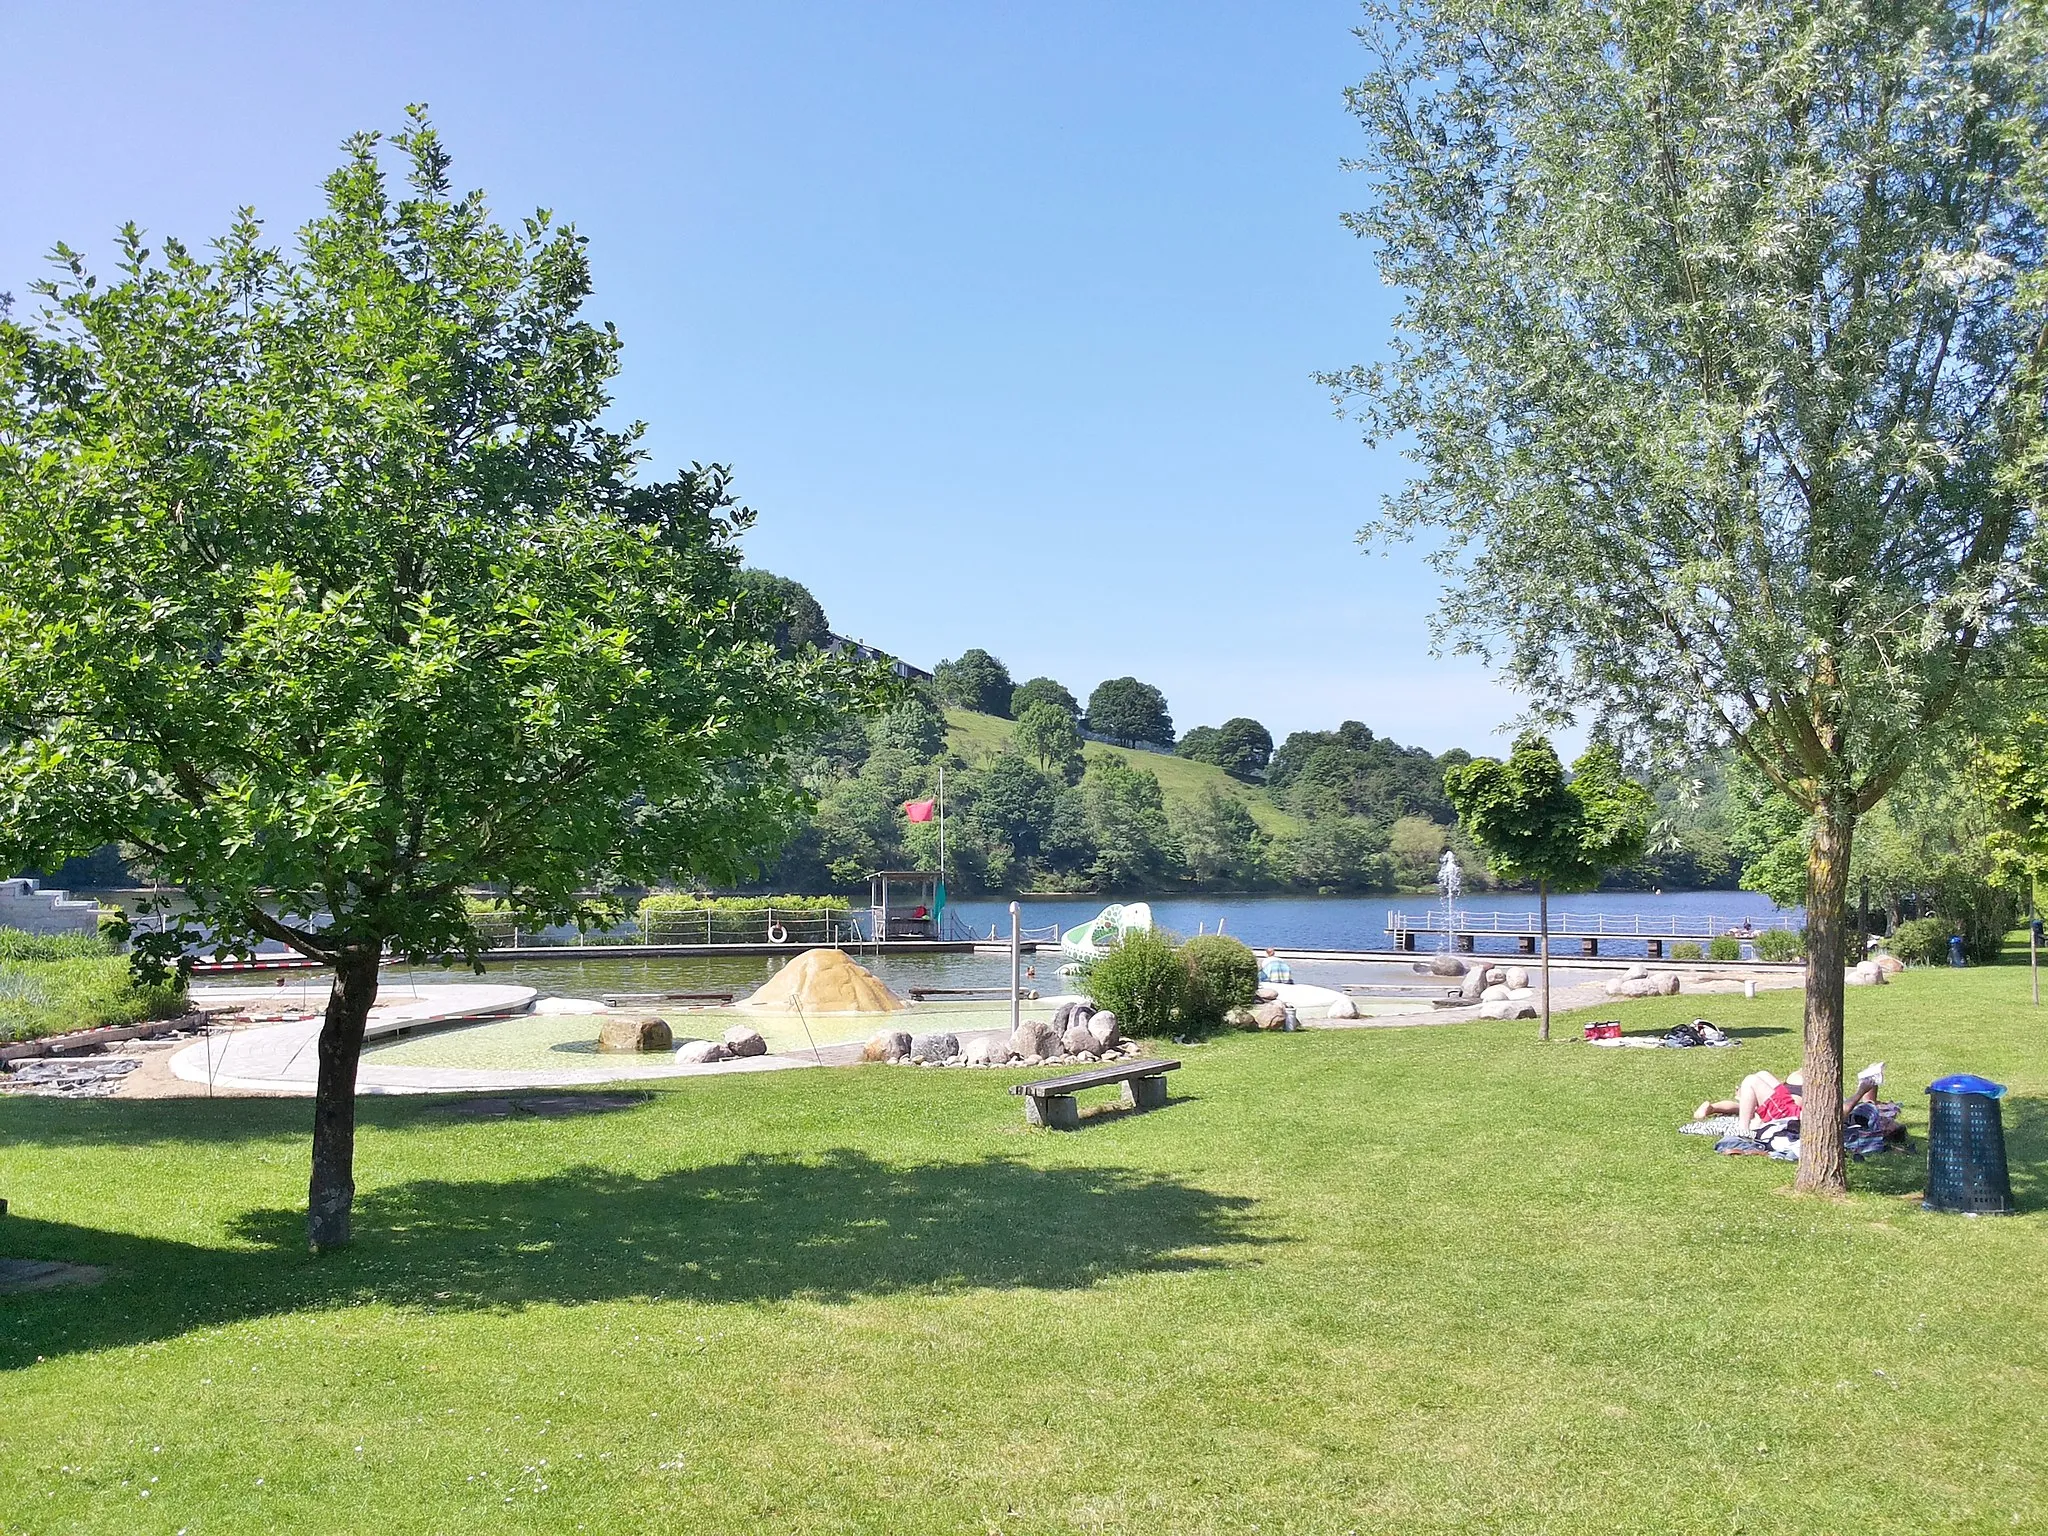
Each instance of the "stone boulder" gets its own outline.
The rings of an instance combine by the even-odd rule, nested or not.
[[[716,1063],[727,1059],[728,1053],[721,1043],[707,1040],[692,1039],[681,1042],[675,1052],[676,1063],[684,1065],[695,1065]]]
[[[1889,952],[1881,952],[1871,958],[1870,962],[1887,976],[1898,975],[1906,969],[1905,962]]]
[[[866,1062],[893,1063],[908,1059],[912,1037],[906,1030],[881,1030],[872,1035],[864,1046],[861,1059]]]
[[[1287,1026],[1287,1017],[1285,1005],[1277,1002],[1260,1003],[1250,1010],[1258,1030],[1273,1031],[1285,1030]]]
[[[1455,955],[1448,952],[1440,952],[1429,960],[1428,969],[1431,975],[1447,977],[1461,977],[1467,973],[1467,965]]]
[[[1479,1017],[1498,1020],[1512,1020],[1533,1019],[1538,1017],[1538,1010],[1529,1003],[1505,999],[1483,1004],[1479,1010]]]
[[[1492,1003],[1506,1000],[1510,989],[1504,984],[1493,984],[1486,987],[1479,995],[1479,1000],[1483,1003]]]
[[[1534,995],[1534,989],[1525,985],[1520,987],[1511,985],[1505,989],[1505,995],[1508,1000],[1517,1001],[1525,1001],[1531,999]]]
[[[1277,1000],[1279,994],[1277,984],[1262,983],[1256,987],[1255,997],[1260,1001],[1272,1001]]]
[[[1646,966],[1639,963],[1630,965],[1624,973],[1624,979],[1634,981],[1646,979],[1649,973]]]
[[[1093,1011],[1088,1020],[1089,1027],[1094,1036],[1098,1052],[1117,1047],[1123,1039],[1118,1018],[1112,1010]]]
[[[1070,1023],[1061,1038],[1062,1049],[1069,1054],[1091,1053],[1096,1050],[1098,1042],[1090,1023],[1085,1021]]]
[[[1608,982],[1604,989],[1608,995],[1629,998],[1676,995],[1680,990],[1680,979],[1676,972],[1664,972],[1654,975],[1646,974],[1640,977],[1626,977]]]
[[[1259,1026],[1254,1008],[1239,1006],[1226,1011],[1223,1022],[1227,1027],[1243,1030],[1256,1030]]]
[[[1886,985],[1888,981],[1888,976],[1884,969],[1872,961],[1867,960],[1847,970],[1845,974],[1845,984],[1860,986]]]
[[[1017,1057],[1032,1058],[1042,1061],[1047,1057],[1058,1054],[1061,1048],[1061,1039],[1046,1022],[1026,1019],[1021,1022],[1012,1034],[1008,1043],[1010,1051]]]
[[[966,1043],[961,1055],[967,1064],[977,1066],[995,1066],[1007,1064],[1011,1058],[1011,1052],[1006,1040],[990,1036],[979,1036]]]
[[[949,1032],[933,1032],[917,1035],[912,1038],[909,1054],[911,1059],[924,1063],[940,1063],[960,1055],[959,1041],[955,1035]]]
[[[670,1027],[664,1020],[654,1017],[632,1016],[605,1019],[601,1025],[597,1048],[602,1053],[633,1053],[669,1050],[674,1043]]]
[[[746,1025],[735,1025],[727,1030],[724,1037],[724,1043],[730,1055],[735,1058],[755,1057],[767,1054],[767,1047],[764,1037],[756,1030]]]
[[[1519,966],[1512,966],[1504,969],[1501,978],[1510,989],[1526,988],[1530,986],[1530,974],[1526,968]]]
[[[1489,985],[1495,984],[1500,974],[1499,969],[1486,970],[1476,967],[1467,972],[1460,988],[1460,996],[1469,1001],[1477,1001]]]
[[[1351,1020],[1360,1017],[1355,1002],[1348,996],[1340,996],[1329,1008],[1325,1017],[1334,1020]]]

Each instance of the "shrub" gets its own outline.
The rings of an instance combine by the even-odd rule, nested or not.
[[[83,1029],[178,1016],[187,1008],[183,981],[150,986],[135,981],[128,959],[103,952],[42,960],[0,960],[0,1041],[28,1040]],[[63,939],[92,939],[91,935],[66,935]]]
[[[1762,960],[1774,962],[1791,962],[1800,958],[1804,949],[1804,936],[1802,932],[1788,929],[1765,929],[1758,934],[1755,943],[1756,954]]]
[[[1704,958],[1704,951],[1702,945],[1693,941],[1682,941],[1672,944],[1670,951],[1670,958],[1675,961],[1697,961]]]
[[[1116,946],[1091,964],[1085,980],[1097,1006],[1114,1012],[1123,1030],[1132,1034],[1164,1031],[1185,1001],[1189,972],[1167,937],[1148,930],[1126,931]]]
[[[1205,1028],[1219,1026],[1228,1010],[1253,1003],[1257,997],[1258,961],[1252,950],[1237,939],[1224,935],[1209,935],[1187,940],[1178,953],[1187,975],[1181,1018],[1190,1025]]]
[[[1734,936],[1722,935],[1711,939],[1706,948],[1707,957],[1714,962],[1738,961],[1741,957],[1741,941]]]
[[[831,943],[850,918],[845,898],[821,896],[710,897],[686,893],[649,895],[637,908],[638,925],[643,938],[649,943],[764,942],[770,925],[781,925],[791,943]]]
[[[1887,941],[1892,954],[1909,965],[1938,965],[1946,963],[1950,936],[1953,930],[1950,924],[1937,917],[1928,917],[1901,922]]]

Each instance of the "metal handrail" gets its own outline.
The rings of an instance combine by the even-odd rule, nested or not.
[[[1788,914],[1773,914],[1760,921],[1751,915],[1731,923],[1723,916],[1685,915],[1662,918],[1623,914],[1551,912],[1548,931],[1570,937],[1712,938],[1725,936],[1746,920],[1752,933],[1776,929],[1798,931],[1804,924]],[[1404,933],[1532,935],[1541,932],[1539,914],[1532,912],[1440,912],[1412,913],[1390,908],[1386,932]]]

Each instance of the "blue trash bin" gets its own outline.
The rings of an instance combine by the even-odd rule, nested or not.
[[[2007,1088],[1974,1074],[1955,1074],[1938,1080],[1929,1086],[1930,1110],[1927,1183],[1922,1209],[1974,1215],[2004,1215],[2014,1211],[1999,1102]]]

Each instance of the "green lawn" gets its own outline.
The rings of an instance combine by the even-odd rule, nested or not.
[[[1861,1165],[1846,1203],[1792,1199],[1787,1164],[1721,1157],[1673,1128],[1695,1102],[1750,1069],[1794,1062],[1797,995],[1623,1004],[1631,1029],[1707,1012],[1743,1036],[1741,1050],[1645,1053],[1535,1044],[1530,1024],[1234,1037],[1187,1049],[1170,1108],[1061,1133],[1027,1132],[1004,1073],[870,1068],[686,1081],[616,1114],[478,1122],[431,1101],[365,1100],[357,1246],[317,1262],[299,1251],[307,1106],[276,1101],[0,1101],[0,1253],[107,1265],[102,1289],[0,1299],[0,1528],[9,1531],[1352,1532],[1871,1532],[2048,1528],[2048,1016],[2025,1007],[2025,971],[1926,972],[1850,996],[1850,1066],[1883,1056],[1918,1132],[1932,1076],[1975,1069],[2013,1085],[2005,1108],[2021,1217],[1977,1222],[1918,1211],[1919,1154]]]
[[[1242,803],[1263,832],[1276,837],[1300,831],[1302,819],[1280,806],[1263,787],[1244,783],[1212,765],[1165,754],[1132,750],[1091,741],[1083,744],[1084,756],[1092,760],[1114,755],[1154,773],[1169,804],[1196,801],[1212,788]],[[1011,739],[1014,722],[957,708],[947,709],[948,745],[970,762],[1002,749]]]

